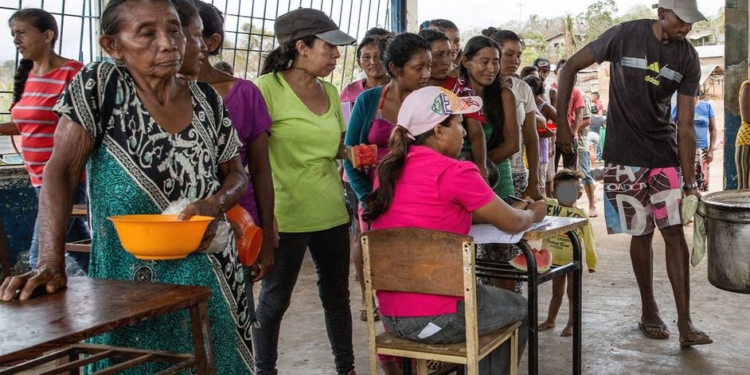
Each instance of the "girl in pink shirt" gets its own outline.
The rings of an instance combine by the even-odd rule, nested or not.
[[[475,113],[481,109],[482,99],[474,96],[459,98],[450,91],[436,87],[426,87],[413,92],[405,99],[398,116],[398,124],[390,138],[389,153],[378,166],[374,190],[365,200],[364,220],[370,222],[372,229],[415,227],[467,235],[473,220],[487,222],[508,232],[520,232],[545,216],[546,206],[544,202],[522,203],[515,208],[508,205],[496,195],[484,181],[475,164],[455,159],[462,149],[465,132],[461,124],[463,114]],[[465,315],[463,301],[459,298],[423,294],[377,291],[382,320],[387,330],[399,336],[428,344],[454,343],[465,341]],[[524,298],[510,291],[478,284],[477,290],[479,334],[482,335],[521,320],[520,345],[525,348],[527,327],[527,304]],[[485,374],[499,374],[509,372],[510,344],[504,344],[480,363],[480,373]]]

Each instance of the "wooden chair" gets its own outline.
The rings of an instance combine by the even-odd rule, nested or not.
[[[518,340],[520,321],[486,335],[478,337],[477,322],[476,281],[474,264],[475,258],[475,247],[471,237],[442,232],[411,228],[366,231],[362,237],[366,295],[372,295],[372,290],[407,292],[463,297],[465,305],[467,341],[463,343],[440,345],[429,345],[398,337],[387,332],[376,336],[373,315],[373,300],[366,297],[371,374],[377,374],[377,354],[383,354],[417,359],[417,375],[427,375],[427,359],[466,365],[468,375],[479,375],[479,361],[507,340],[511,339],[511,374],[517,374]]]

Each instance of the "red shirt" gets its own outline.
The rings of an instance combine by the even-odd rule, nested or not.
[[[571,94],[568,111],[568,122],[570,126],[573,126],[575,118],[576,109],[581,108],[585,105],[582,93],[579,89],[574,87]]]
[[[13,105],[10,116],[22,135],[22,151],[25,167],[29,174],[32,186],[37,187],[41,186],[44,168],[51,157],[54,143],[54,134],[58,121],[58,117],[52,110],[60,95],[75,75],[84,66],[79,62],[71,60],[59,67],[40,76],[29,74],[21,99]]]
[[[462,77],[456,77],[448,76],[442,84],[441,87],[450,91],[460,97],[471,96],[477,96],[476,92],[468,81]],[[483,107],[479,112],[464,115],[465,118],[472,118],[477,120],[484,124],[486,123],[486,120]]]

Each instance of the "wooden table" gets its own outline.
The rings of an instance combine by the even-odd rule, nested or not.
[[[88,204],[83,203],[85,204],[74,204],[72,208],[71,215],[73,217],[77,217],[86,218],[88,214]]]
[[[0,302],[0,366],[36,357],[53,350],[76,344],[85,339],[167,313],[189,308],[195,349],[195,355],[175,355],[170,359],[170,353],[107,347],[99,347],[88,345],[77,345],[83,349],[95,348],[90,351],[103,358],[115,356],[126,358],[135,365],[148,361],[180,362],[181,368],[196,367],[200,375],[215,374],[212,346],[210,340],[207,305],[211,289],[200,287],[100,279],[81,277],[68,278],[68,288],[55,294],[41,296],[25,301]],[[71,355],[72,365],[85,365],[90,357],[78,360],[78,354]],[[14,374],[13,369],[30,367],[22,364],[6,370],[0,370],[0,374]],[[44,362],[36,359],[37,365]],[[67,352],[55,358],[66,356]]]
[[[569,272],[573,272],[574,295],[573,300],[573,358],[572,374],[580,375],[582,370],[581,356],[582,340],[581,322],[582,304],[582,251],[579,238],[574,231],[588,224],[588,219],[578,218],[548,217],[549,225],[524,233],[523,240],[516,244],[526,256],[528,268],[526,272],[517,270],[505,262],[501,262],[478,259],[476,263],[477,276],[502,279],[526,281],[528,285],[528,316],[529,320],[528,357],[529,361],[528,370],[530,375],[538,375],[538,285],[558,277],[564,277]],[[574,261],[566,265],[554,266],[547,272],[543,274],[538,274],[536,262],[530,247],[526,241],[542,240],[546,238],[566,233],[570,238],[573,247]]]
[[[90,253],[92,240],[90,239],[78,240],[80,241],[70,242],[65,244],[65,250],[71,252],[83,252]],[[71,215],[71,219],[76,218],[88,218],[88,204],[74,204],[72,208]],[[89,270],[84,270],[87,272]]]

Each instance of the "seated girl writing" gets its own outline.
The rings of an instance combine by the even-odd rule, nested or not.
[[[509,206],[494,193],[481,176],[475,164],[455,159],[462,148],[465,132],[461,124],[463,114],[475,113],[481,109],[482,99],[474,96],[460,98],[449,91],[436,87],[426,87],[411,93],[405,100],[398,115],[398,125],[390,136],[389,153],[379,164],[373,192],[366,198],[363,219],[371,223],[371,229],[383,229],[403,227],[416,227],[465,235],[469,233],[473,215],[476,221],[487,222],[507,232],[520,232],[530,227],[532,223],[543,219],[547,208],[543,201],[521,202],[515,207]],[[464,304],[460,298],[421,294],[378,291],[377,296],[383,323],[391,333],[420,342],[431,344],[454,343],[465,341],[465,321]],[[521,320],[519,359],[527,340],[527,303],[524,298],[510,291],[478,284],[477,290],[479,334],[482,335]],[[509,371],[510,346],[507,342],[480,363],[481,374],[503,374]]]

